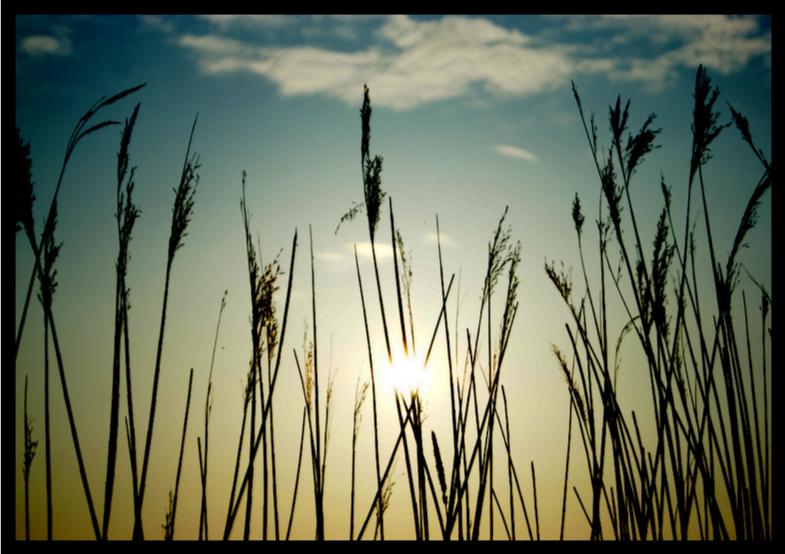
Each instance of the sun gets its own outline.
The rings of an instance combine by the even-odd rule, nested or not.
[[[395,351],[392,355],[392,360],[390,364],[385,364],[384,379],[386,386],[391,389],[407,395],[413,393],[426,391],[430,386],[430,374],[424,366],[422,355],[409,353],[405,354],[401,351]]]

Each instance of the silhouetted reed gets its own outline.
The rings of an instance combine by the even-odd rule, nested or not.
[[[208,540],[207,499],[207,482],[209,442],[209,421],[212,408],[212,387],[213,383],[212,379],[222,315],[225,307],[228,290],[225,290],[221,299],[218,318],[211,359],[206,392],[204,410],[204,443],[202,448],[201,439],[199,443],[198,453],[200,461],[200,476],[202,491],[200,507],[199,540]]]
[[[166,317],[171,271],[176,252],[184,245],[184,240],[194,205],[194,195],[199,179],[198,171],[200,167],[198,154],[191,155],[191,147],[198,116],[194,120],[189,138],[179,184],[177,188],[173,189],[175,193],[170,234],[168,244],[163,302],[151,397],[150,412],[148,422],[139,488],[139,508],[135,517],[134,532],[134,537],[138,539],[144,537],[141,515],[143,504],[156,409]]]
[[[191,368],[189,374],[189,378],[187,396],[183,424],[183,428],[175,482],[174,493],[170,493],[170,500],[168,509],[166,514],[164,527],[164,536],[165,540],[173,540],[175,528],[177,505],[182,464],[187,428],[193,377],[193,368]]]
[[[36,452],[38,441],[33,441],[33,429],[32,424],[33,420],[28,414],[27,402],[28,396],[28,377],[25,375],[24,398],[24,443],[23,466],[24,490],[25,520],[25,539],[30,541],[29,514],[29,483],[30,471]]]
[[[570,309],[573,325],[567,325],[579,379],[575,379],[559,349],[554,350],[567,382],[571,401],[569,434],[575,414],[589,471],[592,495],[589,509],[573,487],[594,539],[604,538],[603,514],[607,515],[613,536],[620,539],[689,538],[693,521],[700,538],[766,539],[772,535],[769,514],[770,491],[764,467],[768,441],[768,413],[765,407],[762,426],[757,408],[758,389],[750,347],[746,300],[743,296],[747,351],[748,381],[742,377],[741,346],[734,330],[732,300],[741,265],[735,260],[749,231],[755,226],[758,204],[771,184],[770,165],[752,138],[746,118],[730,106],[732,119],[764,169],[746,205],[724,269],[718,262],[707,204],[703,168],[711,158],[711,145],[725,127],[715,106],[720,94],[701,65],[696,72],[692,128],[693,138],[687,186],[684,240],[679,244],[671,215],[671,192],[663,177],[661,184],[664,200],[647,264],[630,193],[631,177],[646,155],[659,146],[654,143],[660,131],[651,127],[655,116],[650,114],[637,134],[628,133],[629,101],[622,111],[620,98],[610,110],[611,146],[607,157],[600,156],[593,114],[587,124],[580,97],[573,83],[573,91],[602,189],[598,225],[600,272],[599,303],[595,298],[586,268],[581,237],[584,218],[577,195],[572,210],[586,294],[576,306],[571,279],[548,262],[544,270]],[[654,449],[645,445],[641,437],[636,410],[628,417],[619,406],[617,383],[619,350],[624,337],[631,332],[638,339],[649,374],[655,431]],[[696,276],[694,223],[690,204],[695,180],[700,190],[717,312],[712,325],[706,325],[699,297],[711,294],[709,288],[699,286]],[[607,290],[611,282],[629,318],[618,336],[613,362],[610,358],[607,310]],[[612,232],[621,253],[615,271],[607,251]],[[768,403],[764,310],[763,325],[763,400]],[[628,222],[634,229],[631,247],[623,232]],[[675,271],[674,290],[669,295],[668,284]],[[628,214],[624,213],[620,201],[626,195]],[[726,497],[729,507],[726,511],[719,507]],[[614,167],[618,165],[621,175],[620,184]],[[632,299],[622,289],[629,285]],[[675,299],[675,312],[669,301]]]
[[[119,425],[121,362],[121,343],[128,310],[128,290],[126,284],[129,256],[129,245],[134,225],[141,212],[132,199],[135,168],[131,168],[129,173],[129,146],[140,105],[137,104],[130,118],[126,119],[122,134],[117,166],[116,213],[119,247],[116,265],[115,316],[113,351],[112,384],[107,463],[102,533],[104,539],[108,538],[108,531],[113,495]],[[129,446],[131,460],[134,503],[138,503],[137,494],[138,486],[136,466],[135,431],[130,375],[130,368],[126,363],[126,375],[129,435],[131,439]],[[127,329],[124,337],[128,338]]]

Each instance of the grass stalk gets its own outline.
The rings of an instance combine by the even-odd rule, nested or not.
[[[107,539],[113,496],[119,425],[121,365],[121,344],[125,319],[124,312],[128,309],[126,280],[129,258],[128,249],[134,224],[140,213],[139,209],[133,204],[132,198],[134,169],[132,168],[126,182],[125,195],[121,192],[128,170],[129,157],[128,150],[135,123],[141,106],[138,102],[130,118],[126,119],[122,134],[120,150],[118,154],[116,200],[116,216],[119,246],[116,266],[115,319],[113,351],[112,383],[107,461],[102,529],[103,539]],[[131,425],[134,420],[129,418]],[[126,377],[128,382],[128,371]]]
[[[356,243],[354,246],[354,256],[363,315],[364,326],[368,351],[371,380],[371,393],[373,417],[374,437],[374,457],[377,482],[377,491],[381,491],[383,483],[380,471],[378,429],[377,404],[376,384],[371,345],[367,316],[357,254]],[[379,530],[381,540],[384,540],[384,529],[382,503],[382,495],[377,495],[378,499],[377,508],[377,523]]]
[[[316,308],[315,277],[312,230],[309,224],[309,241],[311,265],[311,286],[313,338],[313,360],[314,366],[313,377],[314,385],[315,429],[316,440],[315,447],[316,455],[314,481],[314,490],[316,517],[316,540],[324,540],[323,484],[321,478],[321,448],[319,390],[318,351]]]
[[[300,443],[298,454],[297,468],[295,474],[295,480],[293,489],[292,500],[289,519],[288,518],[287,530],[285,539],[288,541],[290,538],[291,528],[296,505],[301,465],[304,441],[304,437],[306,418],[306,408],[304,408],[301,426]]]
[[[46,488],[47,540],[53,540],[53,509],[51,449],[50,412],[49,345],[49,327],[48,322],[45,318],[44,325],[44,422],[45,440],[44,444],[45,448],[45,476]]]
[[[26,374],[25,378],[24,397],[24,449],[23,466],[24,488],[25,522],[25,540],[30,541],[29,508],[29,483],[30,471],[38,443],[32,439],[33,434],[32,419],[28,414],[28,405],[27,401],[28,397],[28,378]]]
[[[226,298],[229,290],[225,290],[221,299],[218,318],[215,335],[208,378],[208,382],[204,408],[204,449],[199,445],[199,454],[203,461],[200,465],[200,470],[202,490],[200,508],[199,539],[209,540],[207,510],[207,483],[209,440],[209,422],[212,406],[212,378],[219,333],[222,316],[226,303]]]
[[[358,375],[355,392],[353,416],[352,450],[351,473],[350,513],[350,519],[349,540],[353,540],[354,534],[354,529],[355,487],[356,448],[360,427],[362,406],[367,395],[368,385],[366,381],[360,388],[360,376]]]
[[[67,166],[79,142],[88,135],[110,126],[119,124],[119,122],[111,120],[105,120],[97,124],[87,126],[94,115],[103,108],[111,105],[144,87],[146,83],[126,89],[109,97],[101,97],[82,115],[75,126],[67,143],[62,164],[55,189],[46,220],[48,222],[55,218],[56,207],[57,201]],[[16,335],[15,348],[15,360],[18,355],[24,328],[35,276],[41,274],[40,258],[43,252],[43,245],[50,239],[49,235],[54,229],[47,224],[44,228],[39,245],[36,244],[32,228],[26,229],[34,256],[34,265],[29,282],[21,316]]]
[[[288,283],[284,308],[284,312],[276,356],[276,363],[273,378],[270,384],[270,395],[274,389],[278,374],[288,318],[288,312],[291,294],[293,275],[293,270],[297,244],[297,231],[295,230],[293,241]],[[246,470],[236,499],[230,494],[230,506],[227,515],[227,519],[224,531],[224,539],[227,539],[232,529],[236,514],[248,483],[249,475],[248,467]],[[256,437],[249,464],[253,462],[264,434],[268,411],[272,405],[269,401],[264,407],[261,419],[261,427]]]
[[[140,538],[144,536],[141,518],[151,448],[157,402],[158,387],[161,365],[171,271],[176,251],[183,246],[183,241],[193,208],[195,188],[198,183],[198,170],[200,166],[196,154],[192,158],[190,154],[192,141],[198,117],[194,119],[190,134],[179,184],[175,192],[171,230],[169,239],[166,266],[164,292],[158,341],[157,346],[150,407],[139,489],[139,511],[134,530],[134,537]]]
[[[181,437],[181,442],[177,468],[174,492],[171,509],[170,520],[165,530],[165,540],[173,540],[174,536],[176,517],[176,512],[178,497],[180,480],[185,443],[192,387],[193,375],[193,368],[191,368],[189,374],[189,380],[183,425],[183,429]]]

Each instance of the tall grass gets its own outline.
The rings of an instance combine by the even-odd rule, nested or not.
[[[129,257],[129,245],[133,228],[140,211],[132,199],[134,184],[134,167],[128,175],[129,163],[129,155],[128,151],[133,130],[141,104],[137,104],[130,118],[125,121],[117,164],[116,215],[119,246],[118,256],[116,264],[115,321],[113,351],[112,384],[106,478],[102,532],[103,538],[108,538],[108,531],[114,486],[116,457],[117,453],[117,439],[119,428],[121,362],[121,343],[128,310],[128,292],[126,280]],[[127,388],[129,437],[135,437],[135,430],[130,382],[130,369],[126,363],[126,382]],[[137,478],[135,464],[135,444],[131,443],[130,448],[133,467],[133,490],[136,503]],[[125,183],[125,192],[122,190]]]
[[[174,536],[178,498],[180,479],[182,467],[183,454],[185,449],[187,426],[190,405],[193,377],[193,368],[191,368],[189,374],[189,378],[182,434],[175,482],[174,493],[170,491],[169,506],[165,518],[165,523],[163,526],[165,540],[173,540]]]
[[[23,229],[34,254],[34,265],[29,282],[16,335],[15,348],[15,360],[18,356],[34,281],[37,276],[42,289],[39,296],[44,312],[44,389],[46,486],[47,506],[47,538],[52,539],[52,502],[50,418],[48,356],[49,334],[51,330],[74,444],[80,467],[80,472],[95,534],[97,539],[101,537],[96,518],[78,443],[76,428],[66,385],[52,311],[52,299],[56,286],[54,265],[61,245],[55,245],[53,235],[57,218],[57,200],[67,166],[77,146],[82,139],[102,129],[120,123],[113,120],[105,120],[95,124],[89,123],[96,113],[144,87],[144,83],[107,97],[101,97],[78,120],[67,143],[61,169],[42,232],[40,242],[36,240],[35,227],[32,210],[35,198],[31,174],[30,145],[24,143],[18,129],[15,145],[16,180],[14,184],[14,196],[16,201],[15,222],[16,232]]]
[[[189,138],[178,188],[173,189],[175,193],[170,234],[168,244],[164,286],[164,292],[158,341],[157,346],[149,415],[138,495],[138,509],[135,514],[134,537],[138,539],[143,538],[144,534],[141,515],[143,505],[156,410],[166,318],[171,272],[176,252],[184,245],[184,240],[193,209],[195,190],[199,180],[198,171],[200,167],[198,154],[191,155],[191,147],[198,116],[194,118]]]
[[[212,378],[221,320],[226,303],[226,299],[229,291],[225,290],[221,299],[215,337],[212,351],[204,409],[204,443],[202,448],[201,438],[199,439],[198,452],[200,463],[200,477],[202,492],[200,506],[199,539],[209,540],[207,513],[208,508],[207,497],[207,483],[209,440],[209,421],[212,408],[212,388],[213,382]]]
[[[32,424],[33,420],[28,414],[28,377],[25,375],[24,398],[24,445],[23,466],[24,488],[25,522],[25,539],[30,541],[29,514],[29,485],[30,471],[36,452],[38,441],[33,441],[33,429]]]
[[[295,230],[292,245],[292,250],[283,316],[279,327],[273,311],[266,313],[262,308],[267,304],[267,309],[272,310],[272,295],[274,291],[274,280],[270,281],[273,275],[277,276],[279,272],[277,262],[269,264],[265,271],[267,281],[251,278],[252,306],[252,313],[259,312],[263,317],[256,321],[257,325],[266,322],[265,339],[269,348],[273,343],[274,338],[276,359],[273,372],[268,384],[267,402],[262,401],[261,412],[261,423],[258,431],[251,430],[250,435],[252,441],[246,467],[238,490],[237,486],[240,464],[240,455],[245,427],[247,408],[252,389],[256,386],[255,379],[257,374],[254,370],[254,355],[251,362],[251,367],[244,395],[244,409],[237,455],[223,538],[228,539],[232,530],[239,508],[253,475],[253,465],[262,440],[267,440],[267,424],[273,404],[272,399],[280,367],[287,323],[292,289],[294,265],[297,243],[297,231]],[[241,207],[245,229],[245,239],[249,261],[249,277],[253,275],[253,265],[250,254],[254,250],[247,225],[247,213],[243,196]],[[261,344],[253,343],[254,352],[260,351]],[[257,338],[262,336],[261,330],[252,331]],[[248,503],[252,502],[249,495]]]
[[[763,468],[763,444],[769,445],[767,412],[762,426],[756,406],[761,390],[755,384],[755,373],[747,335],[749,381],[742,378],[741,341],[736,337],[732,299],[741,266],[735,257],[756,220],[759,201],[771,185],[770,165],[752,139],[746,118],[730,106],[732,119],[764,169],[753,188],[725,264],[719,263],[712,231],[703,169],[711,157],[711,144],[730,123],[719,124],[721,114],[714,109],[720,93],[702,66],[696,72],[692,128],[693,140],[688,176],[684,237],[680,244],[672,218],[671,191],[662,178],[664,204],[658,220],[649,263],[638,228],[631,196],[631,178],[646,155],[659,146],[654,143],[660,131],[653,128],[654,114],[648,116],[637,133],[628,132],[629,100],[622,110],[620,97],[609,109],[611,140],[606,155],[601,154],[594,115],[587,120],[576,87],[573,91],[601,185],[598,225],[600,273],[598,303],[584,261],[582,230],[584,219],[579,198],[574,199],[572,215],[577,237],[586,296],[576,303],[570,277],[549,262],[544,269],[572,313],[572,324],[566,326],[577,365],[577,382],[558,348],[555,353],[567,380],[571,403],[570,422],[575,414],[592,484],[590,510],[578,496],[594,540],[610,535],[619,539],[690,538],[696,526],[698,538],[767,539],[771,537],[770,492]],[[617,388],[618,354],[623,338],[630,333],[638,339],[648,369],[656,432],[653,449],[642,441],[636,410],[628,415],[622,410]],[[698,285],[696,277],[696,241],[691,203],[693,189],[699,189],[714,290]],[[612,284],[629,318],[617,339],[613,363],[610,356],[607,304]],[[712,295],[718,309],[712,324],[706,324],[707,295]],[[611,239],[619,246],[618,270],[614,270],[608,249]],[[631,240],[624,233],[628,225],[634,230]],[[764,384],[763,397],[767,403],[768,390]],[[725,497],[730,510],[721,508]],[[621,203],[627,198],[626,215]],[[744,297],[745,330],[747,308]],[[675,288],[669,292],[670,278]]]
[[[583,514],[590,539],[772,539],[770,377],[766,361],[771,295],[760,285],[762,372],[755,367],[746,293],[734,304],[742,267],[738,257],[757,220],[759,206],[772,181],[770,162],[754,140],[747,119],[729,104],[730,122],[720,124],[719,91],[701,66],[696,75],[684,231],[674,225],[671,190],[662,177],[663,204],[649,245],[636,218],[633,183],[643,161],[657,147],[660,134],[654,113],[646,117],[637,132],[630,131],[631,107],[619,97],[609,108],[610,138],[603,148],[593,113],[587,118],[576,86],[573,93],[599,182],[596,251],[590,250],[583,205],[577,193],[570,208],[582,271],[577,287],[565,267],[546,261],[545,272],[568,308],[570,319],[564,326],[570,349],[552,348],[569,396],[567,435],[559,536],[563,539],[568,516]],[[432,429],[421,389],[391,391],[398,427],[392,444],[380,445],[381,418],[373,336],[383,335],[388,364],[393,366],[394,329],[400,328],[400,346],[406,359],[416,355],[416,329],[413,316],[412,257],[395,222],[392,198],[381,187],[382,157],[370,154],[371,118],[370,91],[364,86],[361,110],[361,164],[364,200],[340,218],[339,226],[365,211],[383,333],[371,333],[356,244],[354,256],[370,373],[368,381],[358,375],[353,404],[349,496],[349,540],[385,538],[385,517],[401,456],[405,464],[412,535],[416,540],[542,539],[535,461],[527,459],[531,481],[518,471],[512,443],[522,438],[512,426],[503,370],[519,308],[521,245],[513,240],[506,207],[488,242],[476,323],[459,330],[460,273],[453,332],[448,322],[448,304],[456,273],[447,280],[439,217],[435,216],[441,301],[423,363],[426,370],[444,372],[449,390],[449,431]],[[139,472],[130,365],[128,262],[131,234],[141,211],[133,201],[134,173],[128,152],[140,105],[124,123],[117,162],[116,219],[118,232],[112,370],[104,509],[100,523],[89,488],[52,308],[60,243],[56,243],[57,197],[67,162],[82,137],[118,122],[87,123],[98,110],[140,89],[143,84],[96,103],[80,120],[71,138],[40,242],[35,239],[30,152],[17,129],[16,230],[24,230],[33,250],[44,315],[44,393],[47,519],[47,538],[53,538],[48,372],[51,335],[73,443],[95,539],[107,540],[114,491],[123,363],[126,383],[126,429],[132,487],[134,539],[145,539],[142,518],[161,371],[171,271],[191,220],[200,164],[191,147],[196,124],[194,120],[173,208],[149,416]],[[279,474],[276,452],[274,404],[292,292],[298,236],[294,231],[282,319],[278,317],[275,296],[283,273],[276,254],[266,265],[261,261],[261,239],[253,244],[244,170],[240,203],[250,295],[251,352],[242,397],[242,417],[222,539],[230,538],[243,505],[241,538],[250,541],[254,509],[261,515],[261,539],[291,538],[307,432],[312,477],[314,538],[327,539],[331,504],[324,496],[335,374],[319,369],[317,300],[314,238],[309,225],[311,341],[306,330],[301,357],[292,348],[303,398],[299,450],[285,534],[279,516]],[[703,178],[715,138],[733,124],[762,167],[744,209],[726,260],[719,257],[707,204],[712,185]],[[619,388],[620,355],[625,339],[636,339],[648,378],[654,434],[643,439],[644,406],[627,411]],[[200,496],[198,538],[208,540],[208,447],[216,350],[227,295],[224,291],[219,310],[205,396],[203,436],[197,438]],[[357,481],[357,447],[361,438],[362,410],[370,388],[375,473],[368,496]],[[163,526],[165,539],[173,540],[193,383],[193,367],[189,378],[176,475]],[[24,456],[25,538],[29,538],[29,477],[37,445],[27,410],[27,377],[24,395]],[[375,253],[385,196],[388,202],[393,269],[383,276]],[[705,233],[713,290],[698,282],[696,225]],[[382,283],[394,288],[398,325],[388,326]],[[613,329],[610,305],[617,300],[626,315],[620,329]],[[429,365],[443,325],[444,362]],[[30,293],[30,286],[15,341],[18,354]],[[586,487],[578,485],[576,458],[585,464]],[[261,492],[254,486],[261,449]],[[598,276],[588,272],[590,254],[598,267]]]

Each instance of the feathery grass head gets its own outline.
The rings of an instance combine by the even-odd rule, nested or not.
[[[362,417],[361,416],[362,407],[366,399],[369,386],[369,382],[367,381],[360,383],[359,374],[356,385],[353,415],[353,440],[356,441],[356,438],[359,434],[360,425]]]
[[[503,214],[498,223],[493,240],[489,246],[489,252],[488,295],[492,292],[502,273],[503,269],[507,263],[513,261],[514,253],[514,249],[510,246],[511,230],[511,226],[504,227],[504,222],[510,206],[506,206]]]
[[[369,157],[370,133],[370,122],[372,111],[370,102],[369,89],[366,83],[363,87],[363,103],[360,110],[361,118],[361,128],[362,132],[361,139],[361,159],[364,160]]]
[[[767,170],[770,170],[770,165],[762,150],[755,145],[749,128],[749,122],[747,118],[737,110],[728,102],[727,104],[731,112],[732,119],[741,134],[744,141],[748,144]]]
[[[693,136],[693,142],[690,173],[691,180],[699,166],[704,164],[711,158],[710,145],[723,129],[731,124],[718,124],[719,112],[714,112],[714,106],[719,95],[719,88],[712,86],[712,81],[701,64],[696,71],[692,128]]]
[[[771,175],[767,173],[763,179],[756,187],[753,192],[743,214],[726,266],[726,279],[729,292],[732,292],[738,279],[739,271],[739,265],[736,261],[736,258],[741,249],[747,246],[745,239],[749,231],[757,224],[758,216],[758,210],[762,197],[771,185]]]
[[[30,240],[35,244],[35,238],[33,212],[33,206],[35,198],[31,173],[32,161],[30,157],[30,144],[23,141],[19,128],[17,128],[14,154],[14,185],[15,225],[16,232],[23,229]]]
[[[586,422],[586,416],[584,404],[570,372],[563,354],[559,348],[552,343],[551,348],[555,355],[568,385],[568,389],[582,421]]]
[[[191,218],[194,202],[194,194],[199,181],[198,170],[200,166],[198,154],[190,155],[191,144],[197,120],[195,117],[193,124],[186,153],[186,158],[181,175],[180,182],[177,188],[173,189],[175,193],[175,199],[173,207],[173,213],[168,255],[169,263],[173,260],[176,251],[183,246],[183,239],[187,235],[186,230]]]
[[[403,268],[403,282],[405,294],[408,296],[410,295],[410,290],[413,273],[411,264],[412,250],[406,251],[403,239],[399,229],[396,229],[396,241]]]
[[[342,223],[353,220],[364,208],[367,216],[371,241],[373,242],[380,217],[382,203],[385,197],[385,193],[381,187],[381,176],[383,160],[381,156],[370,156],[370,121],[372,111],[368,87],[364,84],[363,103],[360,110],[361,120],[361,166],[363,177],[364,204],[354,202],[351,209],[342,216],[335,231],[337,233]]]
[[[40,285],[39,299],[46,308],[51,307],[52,299],[57,286],[56,276],[58,271],[53,269],[63,243],[57,244],[54,237],[54,234],[57,222],[57,201],[54,199],[50,213],[45,226],[45,230],[43,234],[41,248],[43,256],[43,266],[42,271],[39,275]]]
[[[551,281],[560,293],[565,302],[571,305],[572,278],[566,271],[563,262],[561,262],[561,270],[557,272],[554,261],[549,262],[546,260],[544,267],[547,275]]]
[[[770,296],[764,287],[761,284],[760,288],[761,292],[761,304],[762,318],[765,322],[768,314],[771,301]]]
[[[627,143],[625,149],[626,167],[626,171],[628,178],[632,175],[636,168],[640,163],[645,155],[661,146],[654,144],[655,137],[661,132],[661,128],[653,129],[652,124],[657,115],[651,113],[644,123],[637,135],[628,137]]]
[[[653,255],[651,280],[652,294],[652,303],[651,314],[653,321],[664,329],[667,329],[666,306],[667,297],[666,290],[668,272],[676,247],[668,242],[669,227],[667,221],[667,208],[663,208],[658,220],[653,247]]]
[[[279,327],[273,296],[278,289],[277,282],[279,277],[283,275],[279,262],[280,250],[271,262],[266,265],[262,273],[260,269],[250,232],[245,189],[245,185],[247,173],[243,169],[242,174],[242,188],[241,209],[245,233],[247,258],[252,300],[252,332],[253,338],[258,344],[258,353],[264,351],[264,345],[262,341],[266,339],[268,358],[272,358],[277,346]]]
[[[168,504],[165,513],[165,520],[162,526],[164,533],[164,540],[172,540],[173,538],[174,523],[173,510],[173,505],[174,499],[173,493],[170,489],[168,499]]]
[[[122,133],[120,149],[118,153],[117,174],[118,196],[121,184],[125,178],[128,168],[129,160],[129,156],[128,152],[131,138],[141,103],[137,103],[131,115],[130,119],[126,119]]]
[[[128,248],[131,238],[134,225],[142,211],[134,204],[132,196],[135,184],[134,179],[135,168],[132,168],[127,182],[125,194],[119,197],[118,211],[118,215],[120,230],[120,259],[122,274],[126,273],[129,257]]]
[[[671,188],[666,184],[664,177],[661,172],[661,188],[665,204],[665,210],[668,211],[670,210],[672,196],[671,192]]]
[[[579,238],[581,237],[583,225],[585,220],[584,216],[582,212],[580,199],[576,191],[572,206],[572,217],[574,224],[575,228]]]
[[[621,215],[622,207],[621,203],[622,195],[622,189],[617,183],[617,179],[614,167],[613,159],[611,153],[609,152],[607,160],[603,167],[601,167],[601,172],[600,176],[603,193],[607,202],[612,222],[618,234],[621,234]]]
[[[130,176],[128,171],[130,157],[129,152],[130,142],[134,126],[139,112],[140,104],[137,104],[130,118],[125,120],[125,124],[122,132],[120,149],[118,154],[117,169],[117,208],[116,217],[118,222],[119,240],[120,247],[117,270],[119,275],[126,276],[129,257],[128,249],[134,225],[142,211],[134,204],[132,196],[135,184],[134,179],[135,167],[130,168]],[[125,193],[121,192],[123,181],[126,181]]]
[[[520,281],[516,271],[521,260],[521,246],[520,241],[516,241],[515,246],[509,249],[507,258],[509,262],[508,279],[508,286],[504,311],[500,327],[500,339],[499,354],[502,355],[506,349],[507,342],[511,333],[513,321],[518,308],[517,293]]]
[[[442,495],[442,500],[445,505],[447,505],[447,491],[444,467],[436,435],[434,431],[432,431],[432,440],[437,473],[438,480]]]
[[[198,156],[194,155],[187,163],[181,178],[180,184],[177,189],[173,189],[175,193],[175,200],[173,208],[173,214],[171,231],[169,245],[169,256],[172,260],[176,251],[183,246],[183,239],[187,234],[186,230],[191,218],[194,202],[194,198],[195,190],[199,180],[199,176],[197,172],[200,166],[198,160]]]
[[[257,373],[254,369],[254,362],[250,361],[247,373],[242,394],[243,402],[243,406],[246,406],[251,399],[254,388],[258,382],[258,377]]]
[[[23,475],[26,480],[29,478],[30,470],[35,455],[38,442],[33,440],[33,428],[32,424],[34,420],[29,417],[27,410],[27,401],[28,377],[25,375],[24,420],[24,447],[23,470]]]
[[[623,111],[621,108],[621,99],[618,95],[615,106],[609,107],[609,118],[611,131],[614,145],[620,147],[623,135],[627,128],[627,124],[629,116],[629,112],[630,100],[627,101]]]
[[[307,325],[303,341],[303,346],[305,353],[305,358],[304,362],[305,368],[305,394],[306,406],[310,409],[313,405],[314,373],[314,345],[312,341],[308,342]]]
[[[372,240],[375,235],[376,228],[380,219],[381,211],[381,207],[386,194],[381,188],[381,175],[383,158],[376,155],[373,159],[367,158],[365,163],[364,172],[364,181],[365,203],[367,218]]]

